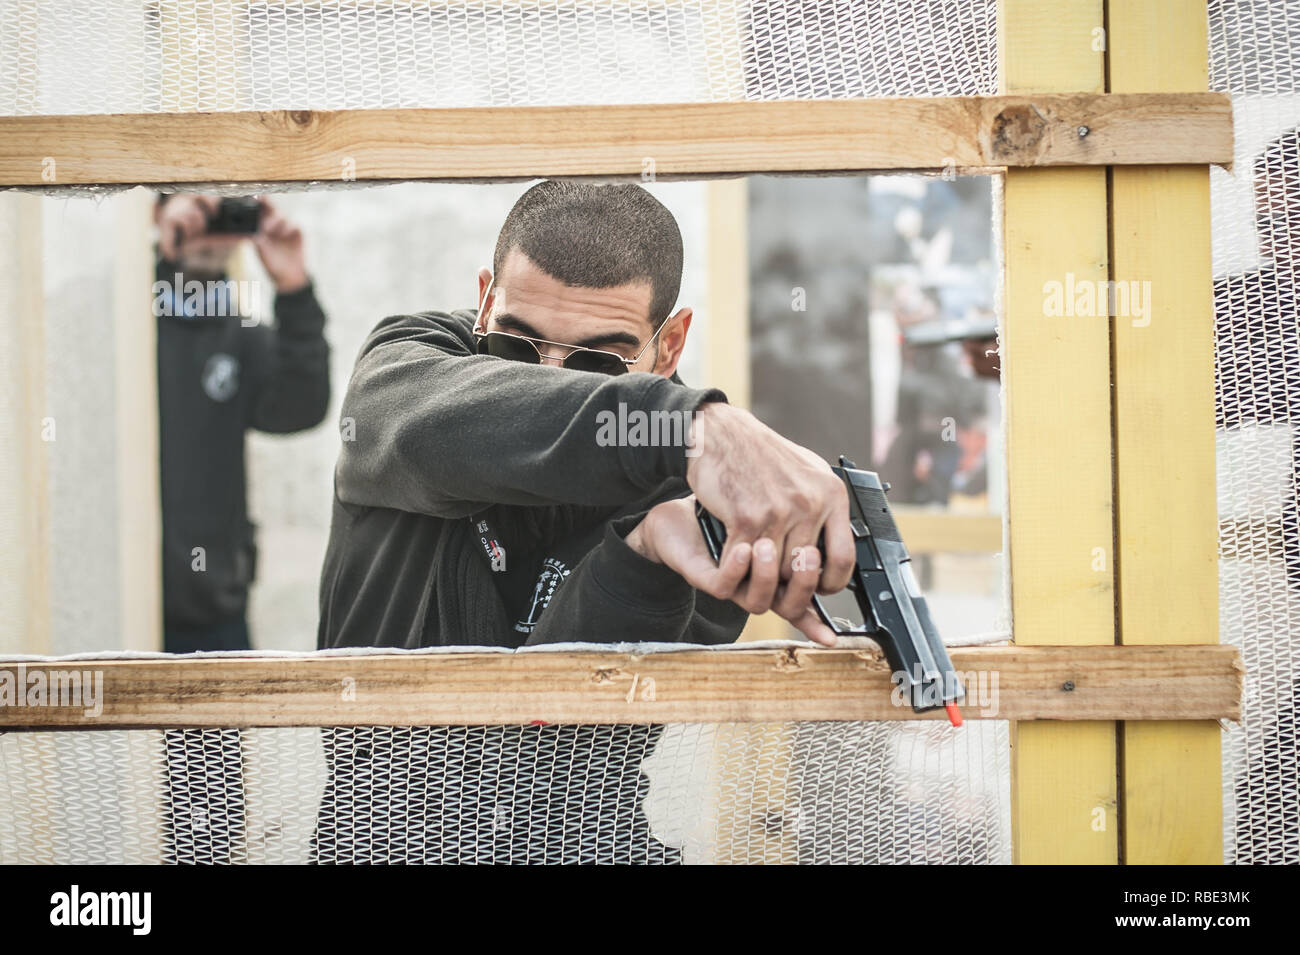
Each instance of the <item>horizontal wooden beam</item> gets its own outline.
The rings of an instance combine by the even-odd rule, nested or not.
[[[775,172],[978,169],[1018,166],[1229,163],[1232,159],[1231,107],[1226,94],[1051,94],[956,98],[889,98],[650,105],[200,113],[0,117],[0,185],[229,183],[627,175],[648,177]]]
[[[660,652],[641,655],[603,651],[407,654],[281,658],[189,658],[59,661],[34,664],[0,663],[0,727],[24,729],[227,726],[427,725],[444,724],[743,722],[941,719],[942,711],[918,715],[892,701],[890,672],[878,649],[862,640],[861,649],[769,648]],[[966,718],[1024,720],[1149,720],[1239,718],[1243,671],[1238,651],[1230,646],[989,647],[952,649],[951,656],[967,687]],[[86,686],[101,687],[93,699],[54,698],[53,686],[69,686],[72,673]],[[44,704],[32,689],[44,686]]]

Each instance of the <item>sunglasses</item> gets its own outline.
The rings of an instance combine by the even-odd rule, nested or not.
[[[483,305],[480,306],[474,332],[478,353],[509,360],[533,364],[557,360],[552,356],[543,354],[540,345],[552,346],[569,350],[560,361],[562,368],[608,375],[619,375],[625,373],[636,364],[652,345],[667,321],[663,322],[635,357],[629,359],[611,351],[562,343],[500,331],[478,331],[484,326]],[[494,279],[489,282],[483,298],[485,305]]]

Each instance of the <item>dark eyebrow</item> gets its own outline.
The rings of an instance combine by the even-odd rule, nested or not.
[[[569,344],[579,347],[596,348],[604,345],[623,344],[635,347],[640,345],[640,340],[627,332],[619,331],[595,335],[576,342],[557,344]],[[547,340],[544,335],[524,319],[510,313],[492,316],[492,320],[499,326],[512,330],[526,337]]]

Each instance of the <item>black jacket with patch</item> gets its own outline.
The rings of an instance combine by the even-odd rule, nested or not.
[[[245,478],[245,432],[250,428],[272,433],[292,433],[312,427],[324,420],[330,399],[329,348],[323,333],[325,316],[310,287],[274,298],[275,325],[243,325],[238,314],[214,315],[211,306],[192,318],[181,314],[184,297],[174,303],[165,299],[175,282],[176,269],[166,263],[158,265],[156,295],[158,371],[161,475],[164,618],[167,627],[206,627],[243,613],[256,566],[255,529],[247,514]]]
[[[379,324],[364,344],[344,401],[332,528],[322,573],[318,645],[418,647],[445,645],[518,646],[567,641],[604,642],[674,641],[711,644],[735,641],[747,616],[737,605],[698,593],[673,571],[636,554],[623,540],[653,503],[685,495],[686,447],[671,435],[686,434],[686,423],[703,402],[726,400],[720,391],[689,389],[678,380],[645,373],[608,376],[523,364],[476,354],[472,310],[390,317]],[[598,440],[602,423],[657,411],[681,417],[678,431],[664,428],[623,444]],[[493,537],[505,552],[495,571],[482,537]]]

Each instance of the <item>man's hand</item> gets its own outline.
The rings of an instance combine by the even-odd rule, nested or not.
[[[275,284],[277,292],[286,294],[305,288],[309,281],[303,253],[303,236],[300,228],[281,215],[265,197],[258,197],[263,208],[260,229],[252,238],[264,268]]]
[[[752,575],[746,589],[750,613],[773,610],[808,634],[803,622],[810,617],[820,625],[810,605],[814,591],[836,593],[848,584],[855,566],[855,549],[849,522],[849,500],[843,484],[818,455],[783,438],[747,412],[724,403],[706,403],[696,415],[691,444],[698,452],[688,459],[686,480],[700,501],[728,530],[721,561],[726,562],[732,549],[747,544],[753,548]],[[826,565],[821,568],[817,542],[823,533]],[[800,567],[816,566],[820,574],[795,570],[795,559],[801,555]]]
[[[692,586],[719,599],[730,600],[752,613],[764,612],[771,602],[765,591],[764,576],[756,573],[747,582],[744,577],[765,563],[775,566],[776,547],[770,539],[762,538],[752,546],[746,541],[728,545],[720,560],[715,564],[708,550],[695,515],[695,497],[662,502],[652,508],[626,539],[626,543],[645,558],[670,567]],[[821,573],[820,554],[815,546],[804,551],[797,570],[792,570],[792,586],[808,594],[801,612],[786,616],[796,627],[813,641],[829,646],[835,645],[835,635],[820,619],[810,605],[810,597]]]
[[[156,222],[159,232],[159,250],[166,261],[179,261],[180,247],[184,241],[204,235],[207,230],[209,216],[217,211],[220,200],[216,196],[189,194],[178,194],[171,197],[158,212]]]

